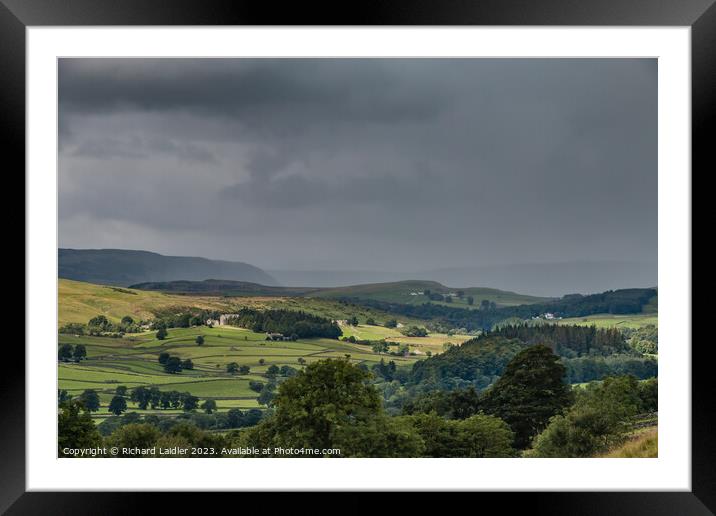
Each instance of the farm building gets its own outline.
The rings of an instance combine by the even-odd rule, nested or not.
[[[232,318],[238,317],[238,314],[223,314],[219,316],[219,325],[222,326],[228,324],[229,320]]]

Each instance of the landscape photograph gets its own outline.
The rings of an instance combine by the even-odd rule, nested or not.
[[[611,458],[658,458],[657,59],[418,58],[62,58],[58,60],[57,456],[63,458]]]

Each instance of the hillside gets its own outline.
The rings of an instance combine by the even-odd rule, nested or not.
[[[318,297],[364,299],[413,305],[418,305],[429,302],[460,308],[478,308],[482,300],[486,300],[500,306],[511,306],[537,303],[547,301],[549,298],[531,296],[490,288],[473,287],[467,288],[452,288],[434,281],[408,280],[397,282],[378,283],[323,289],[311,295]],[[440,301],[431,300],[425,295],[428,291],[433,294],[438,294],[451,297],[451,303]],[[467,299],[470,295],[473,299],[473,305],[469,305]],[[462,297],[457,296],[462,291]]]
[[[234,305],[229,301],[219,298],[197,297],[188,298],[156,292],[150,292],[130,289],[113,286],[99,285],[60,278],[58,282],[58,322],[60,326],[69,323],[86,323],[89,319],[98,315],[105,315],[111,322],[118,322],[124,315],[129,315],[138,320],[152,319],[156,312],[172,308],[178,308],[190,306],[203,309],[230,310]]]
[[[394,316],[382,311],[357,305],[343,303],[333,299],[246,295],[236,298],[208,295],[189,295],[159,292],[81,282],[65,279],[58,279],[58,322],[59,326],[69,323],[85,323],[90,319],[98,315],[104,315],[112,322],[116,323],[127,314],[138,320],[151,320],[159,313],[186,311],[190,308],[212,310],[228,313],[232,313],[243,307],[266,308],[279,308],[304,311],[312,314],[335,319],[346,319],[354,315],[363,322],[370,318],[382,323]],[[405,324],[420,324],[417,319],[406,316],[397,318]]]
[[[656,426],[646,428],[641,431],[636,433],[624,443],[612,449],[608,452],[599,456],[609,458],[658,458],[658,430]]]
[[[436,282],[416,280],[356,285],[336,288],[290,287],[267,286],[248,282],[208,279],[203,281],[174,281],[138,283],[130,286],[139,290],[196,295],[225,296],[273,296],[368,300],[411,305],[420,305],[427,302],[460,308],[478,309],[483,300],[494,303],[500,307],[539,303],[551,299],[524,295],[490,288],[451,288]],[[436,295],[450,297],[450,301],[435,299]],[[469,304],[468,297],[472,297],[473,305]],[[433,299],[428,297],[428,293],[433,294]]]
[[[58,277],[100,284],[126,286],[142,282],[182,280],[203,280],[211,278],[252,282],[264,285],[277,285],[276,279],[257,267],[246,263],[215,260],[198,257],[167,256],[145,251],[110,249],[58,249]]]
[[[168,293],[178,293],[192,295],[231,296],[301,296],[321,290],[314,288],[288,287],[268,286],[250,282],[210,279],[202,281],[173,281],[137,283],[129,287],[146,291],[156,291]]]

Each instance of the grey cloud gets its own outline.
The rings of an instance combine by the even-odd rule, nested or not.
[[[335,269],[414,270],[510,263],[610,260],[656,261],[657,234],[657,65],[654,59],[290,59],[164,59],[64,59],[60,61],[60,242],[67,247],[96,247],[110,242],[116,247],[147,249],[246,261],[268,268],[326,267]],[[82,226],[112,228],[100,237]]]
[[[157,137],[144,138],[134,135],[124,140],[111,137],[100,137],[96,138],[90,137],[75,147],[71,154],[75,156],[102,159],[124,158],[129,159],[142,159],[164,154],[183,160],[208,163],[216,161],[214,155],[202,146],[189,142],[178,143],[167,138]]]

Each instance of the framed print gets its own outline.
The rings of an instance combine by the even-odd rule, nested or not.
[[[177,3],[171,11],[127,2],[3,2],[2,44],[8,152],[26,172],[26,347],[9,346],[6,405],[3,507],[16,514],[46,512],[60,503],[71,512],[90,495],[93,507],[117,506],[126,491],[517,491],[571,514],[576,503],[597,515],[616,505],[626,513],[709,514],[714,506],[713,446],[706,421],[711,409],[708,346],[692,345],[692,171],[713,165],[707,131],[713,119],[715,7],[709,2],[540,2],[536,4],[391,3],[348,17],[329,11],[222,3]]]

